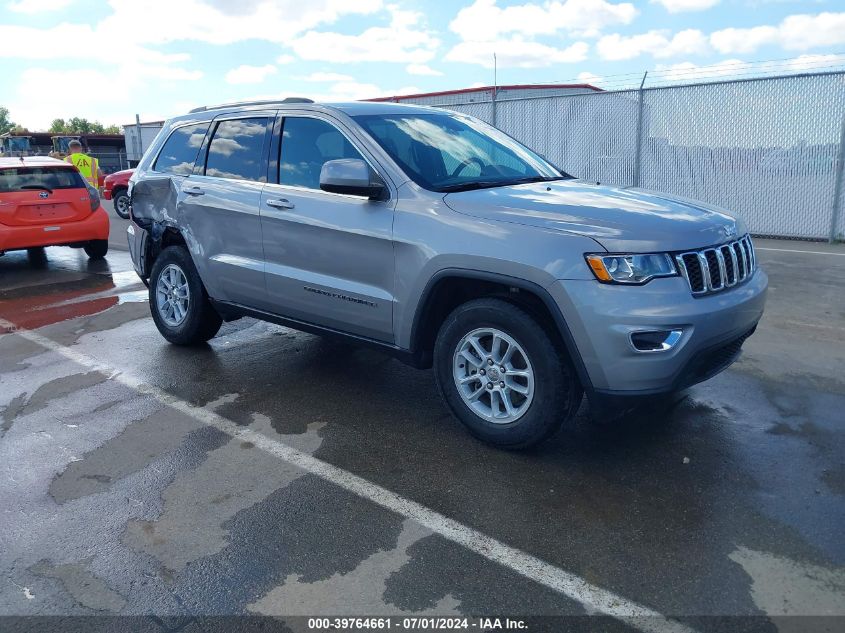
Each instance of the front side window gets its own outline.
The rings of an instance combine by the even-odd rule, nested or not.
[[[263,154],[268,120],[266,116],[222,121],[218,124],[210,143],[206,162],[205,175],[220,178],[265,182],[267,177],[262,171]]]
[[[434,113],[430,114],[363,115],[353,117],[417,184],[429,190],[443,192],[563,179],[569,177],[535,153],[493,127],[465,116]]]
[[[188,175],[192,173],[195,161],[209,126],[208,122],[183,126],[175,129],[165,143],[159,155],[153,168],[155,171],[180,175]]]
[[[319,189],[320,174],[323,164],[330,160],[347,158],[364,159],[357,150],[337,128],[322,120],[304,117],[285,117],[283,125],[279,172],[279,184],[314,189]]]
[[[76,169],[68,167],[52,167],[20,166],[0,169],[0,192],[40,191],[51,191],[61,189],[85,189],[87,184]]]

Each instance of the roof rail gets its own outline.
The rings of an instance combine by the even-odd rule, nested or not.
[[[205,106],[201,106],[190,110],[190,113],[194,113],[231,107],[242,106],[281,104],[308,103],[315,103],[312,99],[297,97],[289,97],[281,100],[277,99],[249,101],[232,102],[214,105]]]

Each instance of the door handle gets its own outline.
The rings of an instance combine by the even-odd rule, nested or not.
[[[183,192],[190,195],[203,195],[204,193],[203,189],[198,186],[190,186],[182,189]]]
[[[265,202],[268,206],[279,209],[293,209],[295,204],[286,199],[270,199]]]

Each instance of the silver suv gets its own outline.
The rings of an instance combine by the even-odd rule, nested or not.
[[[723,210],[657,193],[605,186],[573,178],[502,132],[471,117],[430,108],[383,103],[316,104],[304,98],[203,107],[169,121],[145,155],[131,180],[132,220],[128,233],[134,267],[148,284],[152,317],[163,336],[174,344],[196,344],[212,338],[224,322],[246,315],[314,333],[339,335],[377,347],[419,368],[433,367],[440,392],[455,416],[478,438],[502,447],[523,448],[544,440],[574,415],[585,392],[595,406],[619,396],[653,395],[678,390],[712,376],[733,362],[762,315],[767,285],[744,223]]]

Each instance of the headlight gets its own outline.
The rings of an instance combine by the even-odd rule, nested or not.
[[[640,284],[644,283],[655,277],[673,276],[677,274],[672,258],[667,254],[662,253],[658,254],[586,255],[587,263],[598,280],[605,283]]]

